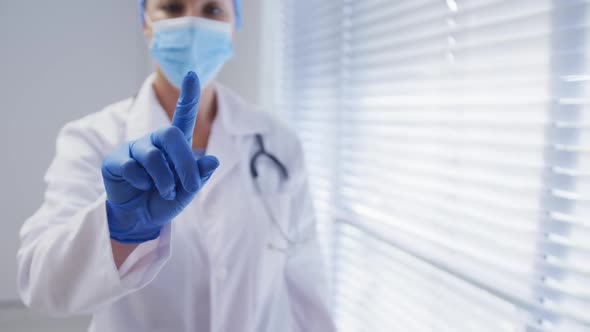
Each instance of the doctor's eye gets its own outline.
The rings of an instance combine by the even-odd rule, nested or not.
[[[183,14],[185,7],[183,3],[179,1],[175,1],[177,2],[170,2],[161,6],[161,9],[165,11],[168,15],[173,16],[179,16]]]
[[[209,2],[204,6],[203,13],[205,17],[213,19],[219,19],[223,17],[224,11],[221,5],[220,5],[216,2]]]

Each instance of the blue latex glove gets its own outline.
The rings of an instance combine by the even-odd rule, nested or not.
[[[124,144],[103,160],[102,173],[107,195],[106,209],[111,238],[122,243],[141,243],[157,238],[162,228],[180,213],[192,200],[196,194],[209,179],[220,163],[215,157],[206,156],[196,160],[192,150],[192,138],[200,96],[200,85],[197,75],[193,72],[189,72],[184,79],[180,96],[171,126],[154,132],[134,141]]]

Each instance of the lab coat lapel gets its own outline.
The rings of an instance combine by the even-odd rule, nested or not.
[[[218,115],[214,121],[212,130],[207,149],[207,154],[215,156],[219,159],[220,165],[205,188],[200,194],[204,201],[214,191],[218,184],[222,182],[226,176],[238,166],[241,159],[248,157],[247,151],[242,151],[243,147],[241,143],[245,137],[264,132],[268,130],[269,125],[261,112],[251,111],[248,106],[241,98],[230,91],[221,84],[216,85],[218,109]]]
[[[200,194],[204,200],[212,190],[214,188],[220,183],[229,172],[237,166],[240,159],[240,154],[236,144],[236,137],[228,134],[225,128],[222,124],[219,118],[214,121],[209,140],[206,153],[214,156],[218,158],[220,164],[204,190]]]
[[[154,75],[150,75],[146,80],[139,91],[137,95],[133,98],[126,123],[127,128],[126,133],[126,141],[135,140],[156,130],[170,125],[171,123],[165,111],[158,101],[152,86],[154,78]]]

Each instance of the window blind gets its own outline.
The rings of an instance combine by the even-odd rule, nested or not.
[[[297,129],[303,141],[322,242],[333,285],[334,314],[340,331],[590,331],[590,37],[590,1],[574,0],[286,0],[281,3],[274,36],[276,109]]]

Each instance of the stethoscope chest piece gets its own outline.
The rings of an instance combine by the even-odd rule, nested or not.
[[[250,160],[250,173],[255,190],[261,202],[265,212],[272,225],[272,231],[275,236],[271,236],[267,244],[267,249],[286,254],[293,250],[295,242],[289,237],[286,221],[289,215],[284,215],[288,207],[284,206],[287,185],[289,176],[286,166],[273,154],[266,149],[262,135],[258,134],[255,137],[256,148]]]

